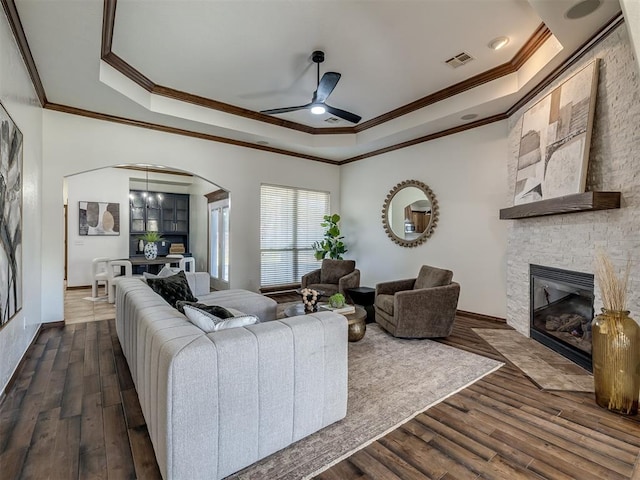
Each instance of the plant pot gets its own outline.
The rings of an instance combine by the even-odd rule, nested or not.
[[[158,254],[158,248],[156,243],[154,242],[148,242],[144,247],[144,254],[146,259],[151,260],[156,259]]]
[[[629,311],[621,311],[609,310],[603,308],[602,313],[596,316],[592,323],[592,345],[593,369],[596,401],[598,405],[613,412],[626,415],[636,415],[638,410],[638,400],[640,384],[640,327],[629,315]]]

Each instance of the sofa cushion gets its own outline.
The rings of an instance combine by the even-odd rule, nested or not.
[[[176,304],[175,308],[179,311],[184,314],[185,313],[184,308],[186,306],[190,306],[207,312],[221,319],[232,318],[230,317],[238,316],[238,314],[230,309],[225,308],[221,306],[215,305],[208,305],[203,303],[190,301],[185,301],[179,300]]]
[[[204,310],[202,310],[191,305],[184,305],[184,312],[189,321],[207,333],[232,328],[240,327],[254,324],[259,322],[258,317],[251,315],[246,315],[224,319],[218,317]]]
[[[337,284],[342,277],[354,271],[355,267],[355,260],[345,260],[323,259],[321,270],[321,278],[320,283],[327,284]]]
[[[148,278],[147,283],[151,288],[173,307],[176,308],[176,304],[179,300],[197,302],[198,300],[192,293],[183,270],[176,274],[168,277],[160,278]]]
[[[426,265],[423,264],[414,285],[414,289],[420,289],[441,286],[445,286],[450,284],[453,276],[453,271],[442,269]]]

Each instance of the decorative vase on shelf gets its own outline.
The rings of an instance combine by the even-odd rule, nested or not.
[[[595,317],[592,323],[592,348],[593,368],[596,403],[600,406],[616,413],[627,415],[636,415],[638,411],[638,401],[640,385],[640,327],[629,315],[629,311],[619,310],[610,310],[603,308],[601,313]]]
[[[154,242],[148,242],[144,247],[144,252],[145,258],[149,260],[153,260],[157,258],[158,252],[158,248],[156,243]]]

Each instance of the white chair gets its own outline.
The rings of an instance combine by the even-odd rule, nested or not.
[[[132,263],[128,260],[113,260],[109,262],[107,272],[109,276],[108,284],[107,288],[108,292],[108,303],[115,303],[115,290],[118,277],[132,277]],[[124,274],[121,272],[124,268]]]
[[[167,260],[168,259],[173,259],[176,261],[172,261],[165,263],[165,267],[171,268],[172,264],[179,264],[179,262],[185,257],[181,254],[170,254],[166,255]]]
[[[191,257],[185,257],[180,260],[179,265],[180,270],[188,271],[191,272],[195,272],[196,268],[195,258]]]
[[[105,287],[105,294],[108,294],[109,272],[109,263],[110,259],[105,257],[100,257],[92,259],[92,298],[98,298],[99,283],[104,283]]]

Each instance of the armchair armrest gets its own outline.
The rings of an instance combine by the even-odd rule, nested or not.
[[[302,276],[301,283],[301,287],[305,289],[308,285],[315,284],[319,284],[321,277],[321,269],[316,269]]]
[[[376,284],[376,288],[375,295],[384,294],[393,295],[401,291],[408,290],[412,290],[416,279],[412,278],[413,279],[407,279],[384,282]]]
[[[359,269],[355,269],[352,272],[340,278],[338,284],[338,291],[344,295],[348,302],[351,300],[350,297],[346,291],[348,289],[355,288],[359,287],[360,283],[360,273]]]
[[[450,285],[429,288],[403,291],[394,295],[394,316],[398,321],[398,327],[406,331],[417,331],[424,328],[425,323],[433,333],[433,337],[448,336],[453,325],[460,291],[460,285],[454,281]]]

